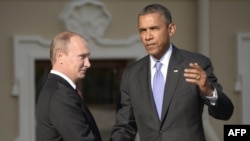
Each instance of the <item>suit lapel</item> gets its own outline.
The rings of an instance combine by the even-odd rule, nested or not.
[[[101,138],[98,128],[94,119],[85,102],[83,100],[81,103],[81,108],[84,113],[86,116],[87,120],[90,125],[90,127],[94,133],[95,137],[97,138],[96,140],[100,141],[101,139]],[[76,89],[75,91],[72,86],[65,80],[61,77],[57,75],[53,74],[50,73],[48,76],[49,79],[55,79],[55,81],[60,81],[60,83],[62,83],[67,87],[68,87],[74,91],[75,95],[77,95],[79,98],[80,100],[80,96],[76,93],[78,93]]]
[[[154,101],[152,89],[151,82],[151,77],[150,64],[150,60],[149,56],[147,56],[144,63],[142,63],[143,67],[142,66],[141,72],[139,76],[139,84],[141,84],[142,93],[144,94],[147,100],[146,104],[147,103],[149,104],[149,109],[146,110],[152,111],[156,122],[157,120],[159,124],[160,122],[160,120],[159,120],[156,108]]]
[[[179,81],[180,76],[183,75],[183,67],[180,65],[182,60],[180,55],[178,55],[178,49],[174,47],[173,46],[173,50],[169,63],[167,75],[165,86],[163,106],[162,114],[161,123],[164,123],[164,121],[166,118],[168,110],[170,104],[176,89],[177,85]]]

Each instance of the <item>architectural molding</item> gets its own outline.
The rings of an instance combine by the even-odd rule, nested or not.
[[[198,16],[197,14],[198,22],[198,34],[197,38],[198,52],[208,57],[210,56],[209,35],[209,25],[210,17],[209,19],[210,11],[210,0],[198,0],[197,2]],[[209,117],[208,110],[207,106],[204,107],[203,118],[204,130],[206,137],[207,140],[210,141],[219,141],[218,135],[215,133],[210,121]]]
[[[34,68],[35,60],[40,59],[49,59],[49,49],[48,47],[50,42],[38,36],[14,36],[14,85],[12,90],[12,94],[19,97],[19,124],[19,136],[17,141],[35,141],[35,117],[34,119],[35,111],[35,77]]]
[[[82,35],[86,38],[94,37],[102,37],[106,31],[108,26],[112,19],[111,15],[104,5],[103,3],[98,0],[73,0],[75,1],[70,2],[66,5],[59,18],[64,26],[64,28],[70,31],[76,32]]]
[[[237,79],[235,83],[235,91],[239,93],[241,97],[241,110],[242,108],[241,115],[241,123],[244,124],[250,124],[250,111],[249,107],[250,107],[249,101],[250,97],[249,93],[250,89],[249,85],[250,83],[250,74],[249,76],[250,68],[249,62],[250,58],[249,54],[250,52],[250,33],[238,33],[237,36],[237,75]]]
[[[130,46],[132,43],[141,41],[138,35],[132,35],[126,39],[119,39],[121,40],[113,39],[105,39],[104,36],[107,29],[110,24],[112,17],[111,15],[105,6],[101,1],[97,0],[76,0],[66,4],[66,5],[59,18],[63,25],[65,30],[67,30],[75,32],[81,34],[86,40],[90,40],[94,41],[96,45],[99,45],[105,47],[115,47]]]
[[[198,46],[198,52],[209,57],[210,55],[210,37],[209,39],[210,33],[210,28],[209,30],[210,24],[210,0],[198,0],[197,3],[198,8],[197,6],[198,12],[197,11],[198,18],[197,16],[198,22],[198,34],[197,38]]]

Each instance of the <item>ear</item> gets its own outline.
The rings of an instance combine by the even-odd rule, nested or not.
[[[56,51],[56,56],[55,56],[57,61],[58,61],[59,64],[61,64],[65,61],[63,61],[64,59],[64,55],[63,51],[59,49],[59,50]]]
[[[173,36],[176,30],[176,25],[173,23],[171,23],[168,28],[169,30],[169,36]]]

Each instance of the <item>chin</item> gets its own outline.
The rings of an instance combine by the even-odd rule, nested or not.
[[[79,79],[81,79],[85,78],[85,74],[81,74],[79,77]]]
[[[153,52],[155,51],[150,50],[148,50],[148,54],[152,55],[153,57],[155,53]]]
[[[156,55],[158,54],[152,51],[148,53],[150,54],[150,55],[154,57],[158,56]]]

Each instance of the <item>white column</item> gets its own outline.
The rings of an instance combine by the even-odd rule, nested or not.
[[[197,37],[198,47],[198,52],[208,57],[210,56],[210,43],[209,45],[210,37],[209,32],[210,16],[209,18],[210,1],[208,0],[198,0],[198,33]],[[206,139],[208,141],[219,141],[219,139],[217,135],[214,131],[213,127],[212,127],[210,122],[209,119],[208,111],[207,107],[204,108],[203,121]]]
[[[209,4],[210,6],[209,0],[198,0],[198,37],[197,35],[198,43],[198,52],[209,57],[210,50],[209,49],[209,21]]]
[[[237,76],[238,74],[237,80],[235,86],[235,90],[239,95],[240,93],[241,100],[239,104],[241,109],[241,124],[250,124],[250,108],[249,110],[250,105],[249,101],[250,97],[249,93],[250,89],[249,84],[250,86],[250,78],[249,74],[250,70],[250,66],[249,62],[250,58],[249,54],[250,50],[250,33],[238,33],[237,36]]]

